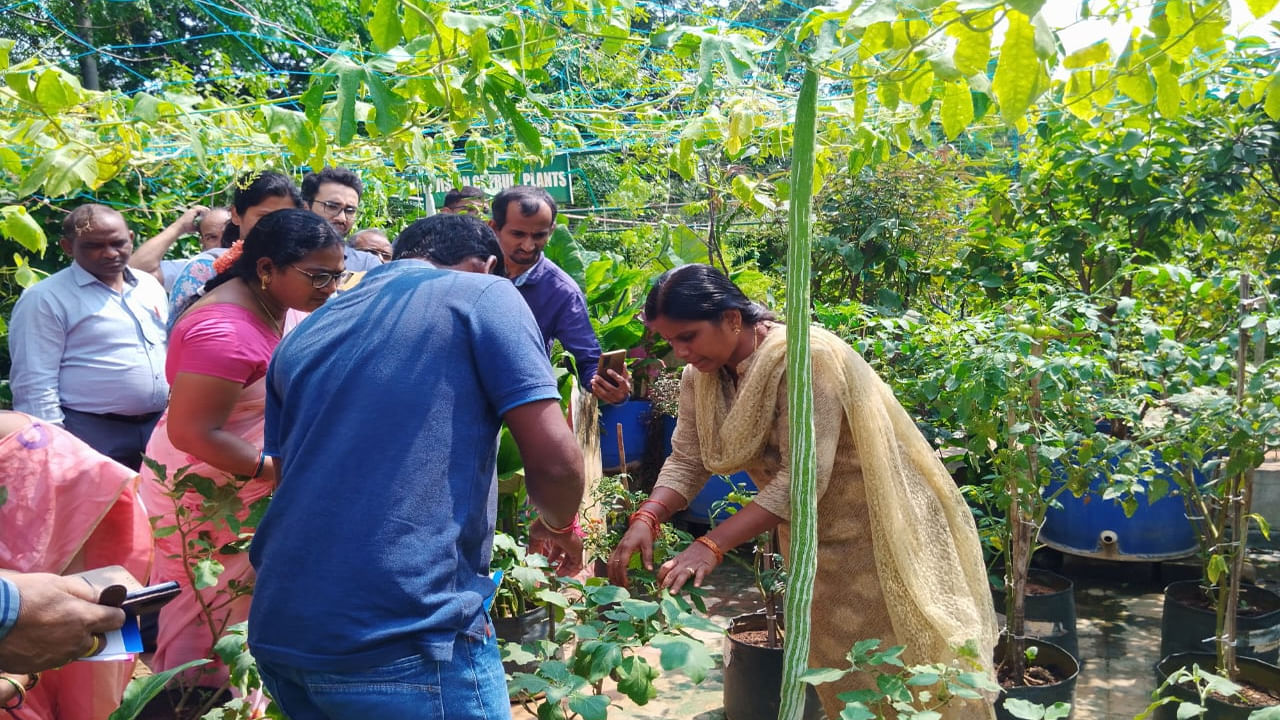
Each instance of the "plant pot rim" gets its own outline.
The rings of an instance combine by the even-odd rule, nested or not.
[[[1037,577],[1049,580],[1048,586],[1057,588],[1053,592],[1039,595],[1035,597],[1051,597],[1074,591],[1074,582],[1071,578],[1049,570],[1037,568],[1031,568],[1028,573],[1028,579],[1034,581]],[[999,588],[989,581],[991,589],[997,592],[1004,592],[1004,588]],[[993,570],[1003,574],[1003,567],[993,568]]]
[[[1057,644],[1043,639],[1026,636],[1019,636],[1021,640],[1040,649],[1050,649],[1060,653],[1062,657],[1069,662],[1070,672],[1053,684],[1037,687],[1054,687],[1073,682],[1077,679],[1081,668],[1081,663],[1064,648]],[[1005,633],[1001,633],[995,647],[993,661],[998,665],[999,654],[1002,647],[1010,640],[1015,638]],[[1034,661],[1029,661],[1030,666],[1046,666],[1038,658]]]
[[[1247,617],[1251,620],[1264,620],[1280,616],[1280,592],[1251,583],[1241,582],[1242,594],[1269,596],[1273,601],[1273,609],[1261,613],[1241,616]],[[1187,610],[1195,612],[1202,612],[1209,615],[1215,615],[1215,610],[1197,607],[1181,602],[1181,597],[1185,589],[1190,587],[1199,588],[1203,587],[1199,579],[1174,581],[1168,584],[1163,591],[1166,601],[1177,602]]]
[[[1168,674],[1164,669],[1183,668],[1188,667],[1193,664],[1199,664],[1203,667],[1207,666],[1198,660],[1208,659],[1208,667],[1216,673],[1216,669],[1212,669],[1217,660],[1216,654],[1209,652],[1194,652],[1180,651],[1165,656],[1156,662],[1154,666],[1161,681],[1167,678]],[[1244,656],[1237,656],[1237,663],[1244,665],[1250,665],[1265,669],[1274,670],[1280,674],[1280,666],[1257,658]]]

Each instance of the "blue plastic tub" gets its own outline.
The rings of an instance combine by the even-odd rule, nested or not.
[[[646,425],[650,412],[651,403],[647,400],[629,400],[619,405],[602,404],[599,414],[600,438],[602,466],[605,470],[620,469],[624,464],[619,458],[617,435],[617,425],[622,425],[627,463],[640,461],[644,455],[646,447]]]
[[[745,484],[750,491],[755,491],[756,487],[746,472],[739,472],[732,475],[728,481],[723,475],[713,475],[684,512],[686,519],[705,524],[711,523],[711,513],[713,505],[727,496],[733,488],[729,481],[738,484]],[[723,508],[714,516],[717,522],[727,519],[731,514],[729,507],[740,510],[740,506],[734,504]]]
[[[1139,504],[1132,517],[1126,517],[1122,505],[1116,500],[1103,499],[1102,494],[1107,480],[1100,475],[1094,479],[1088,492],[1077,499],[1069,490],[1057,496],[1062,508],[1049,508],[1039,536],[1040,541],[1051,548],[1074,555],[1111,560],[1144,562],[1176,559],[1192,555],[1199,549],[1194,529],[1186,514],[1183,495],[1173,479],[1171,469],[1157,456],[1152,465],[1171,484],[1168,494],[1154,502],[1148,502],[1145,496],[1139,496]],[[1055,482],[1050,484],[1047,493],[1054,493],[1062,484]],[[1196,481],[1203,484],[1204,478],[1197,472]]]

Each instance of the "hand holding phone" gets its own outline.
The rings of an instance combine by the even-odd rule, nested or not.
[[[179,583],[175,580],[134,590],[127,593],[120,607],[132,615],[139,616],[153,614],[159,612],[162,607],[180,594],[181,590]]]
[[[602,378],[612,384],[617,384],[608,373],[609,369],[621,375],[626,375],[625,360],[626,350],[617,350],[604,353],[600,356],[598,374]]]

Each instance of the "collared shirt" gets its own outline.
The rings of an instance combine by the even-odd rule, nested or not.
[[[368,271],[380,267],[383,263],[379,257],[370,253],[356,249],[344,243],[343,246],[345,269],[346,271],[355,272]]]
[[[19,612],[20,600],[17,587],[12,583],[4,578],[0,578],[0,639],[1,641],[16,624]]]
[[[554,340],[559,340],[562,346],[574,357],[580,383],[586,388],[596,373],[600,354],[600,346],[587,312],[585,295],[574,280],[553,262],[543,256],[529,270],[512,280],[535,316],[548,356],[551,351]]]
[[[123,292],[113,290],[75,263],[22,292],[10,320],[9,344],[12,363],[10,382],[15,409],[56,424],[63,420],[62,405],[85,413],[141,415],[164,410],[170,389],[165,377],[167,301],[162,285],[149,274],[125,268]]]

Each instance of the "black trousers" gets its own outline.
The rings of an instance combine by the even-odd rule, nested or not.
[[[98,452],[136,471],[140,469],[143,454],[152,432],[161,415],[161,412],[140,416],[103,415],[82,412],[63,407],[65,428]]]

